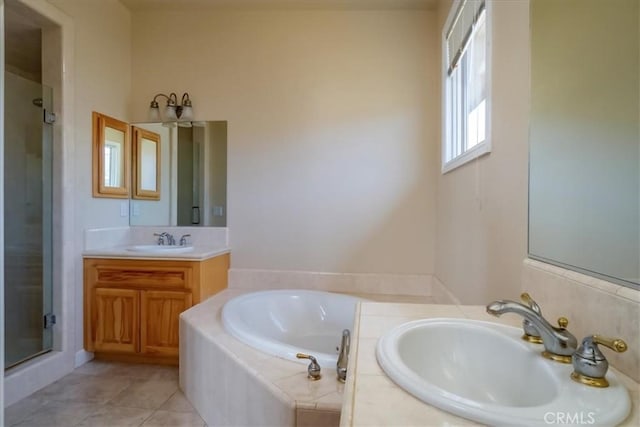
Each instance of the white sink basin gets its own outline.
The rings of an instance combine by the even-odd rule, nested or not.
[[[193,250],[193,246],[183,246],[161,245],[135,245],[125,248],[129,251],[134,252],[139,252],[161,254],[181,253],[190,252]]]
[[[543,346],[528,343],[520,339],[522,333],[520,329],[484,322],[461,319],[425,319],[400,325],[380,338],[377,347],[377,360],[384,371],[396,384],[422,401],[459,416],[489,425],[520,426],[540,426],[552,424],[564,424],[615,425],[626,418],[630,410],[630,399],[626,389],[611,371],[607,375],[611,387],[600,389],[576,383],[570,377],[572,366],[548,360],[539,355]],[[565,423],[558,423],[562,416]]]

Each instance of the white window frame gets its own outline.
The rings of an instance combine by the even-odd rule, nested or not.
[[[121,144],[111,141],[106,140],[104,145],[105,151],[104,155],[105,157],[105,172],[109,177],[105,176],[105,180],[104,185],[111,187],[118,187],[122,185],[120,182],[120,177],[118,174],[118,170],[122,162],[120,150],[121,148]],[[106,161],[107,157],[109,157],[109,162]]]
[[[491,152],[492,140],[491,120],[492,114],[492,33],[493,8],[492,0],[485,0],[486,49],[486,87],[485,140],[455,157],[447,161],[447,149],[458,141],[452,141],[448,119],[447,96],[449,81],[448,69],[447,46],[446,36],[451,26],[457,11],[464,0],[454,0],[450,10],[441,35],[441,49],[442,53],[441,68],[441,79],[442,87],[441,106],[442,110],[441,119],[441,148],[442,174],[449,172],[479,157]]]

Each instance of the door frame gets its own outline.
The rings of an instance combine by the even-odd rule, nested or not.
[[[74,297],[76,269],[74,262],[74,226],[75,168],[73,159],[75,118],[74,97],[74,47],[75,31],[72,19],[50,3],[37,0],[17,0],[21,5],[25,6],[42,25],[42,42],[43,62],[49,65],[43,69],[42,83],[54,89],[54,109],[58,118],[53,129],[54,152],[53,157],[53,225],[53,311],[58,314],[53,334],[53,351],[26,362],[5,372],[3,402],[7,406],[71,372],[75,366],[75,319],[73,315],[78,305]],[[4,126],[0,130],[0,152],[4,144]],[[0,184],[0,209],[4,200],[3,188]],[[4,295],[4,283],[0,282],[0,295]],[[1,176],[5,172],[0,162]],[[0,274],[4,276],[4,265]],[[0,5],[4,6],[4,1],[0,0]],[[5,31],[2,23],[2,36]],[[1,305],[4,309],[4,300]]]

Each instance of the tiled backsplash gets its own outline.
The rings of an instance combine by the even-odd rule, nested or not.
[[[432,276],[428,275],[374,274],[336,273],[297,271],[262,270],[252,269],[230,269],[229,274],[229,287],[240,289],[259,289],[263,290],[280,289],[306,289],[341,292],[372,294],[430,296]]]
[[[432,296],[435,303],[439,304],[452,305],[461,305],[460,300],[435,276],[433,276],[432,285]]]
[[[195,246],[220,247],[224,247],[228,246],[228,232],[227,228],[215,227],[181,227],[159,226],[134,226],[132,227],[98,228],[85,230],[84,250],[91,250],[139,244],[153,244],[157,241],[153,233],[158,233],[167,232],[172,234],[178,242],[182,235],[191,234],[187,241]]]
[[[134,244],[151,244],[156,243],[157,239],[153,233],[158,233],[167,232],[173,235],[178,243],[181,236],[187,234],[192,235],[186,239],[189,243],[195,246],[200,246],[215,247],[228,246],[228,233],[227,228],[221,227],[190,227],[186,226],[182,227],[156,226],[131,226],[132,239]]]
[[[111,227],[109,228],[86,229],[84,235],[84,250],[93,250],[121,246],[132,245],[130,227]]]
[[[528,292],[540,304],[544,317],[551,321],[561,316],[567,317],[570,321],[568,328],[580,341],[586,336],[595,334],[624,339],[628,345],[627,352],[618,354],[605,348],[603,351],[612,366],[635,380],[640,382],[640,291],[635,290],[538,261],[526,259],[523,266],[522,289]]]

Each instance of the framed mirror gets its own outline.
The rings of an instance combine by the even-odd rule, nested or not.
[[[93,112],[92,117],[93,145],[93,172],[92,177],[93,197],[110,198],[129,198],[130,159],[129,124],[97,112]]]
[[[161,146],[161,138],[159,134],[136,126],[132,126],[133,142],[133,168],[132,172],[133,182],[133,198],[145,200],[160,200]]]

